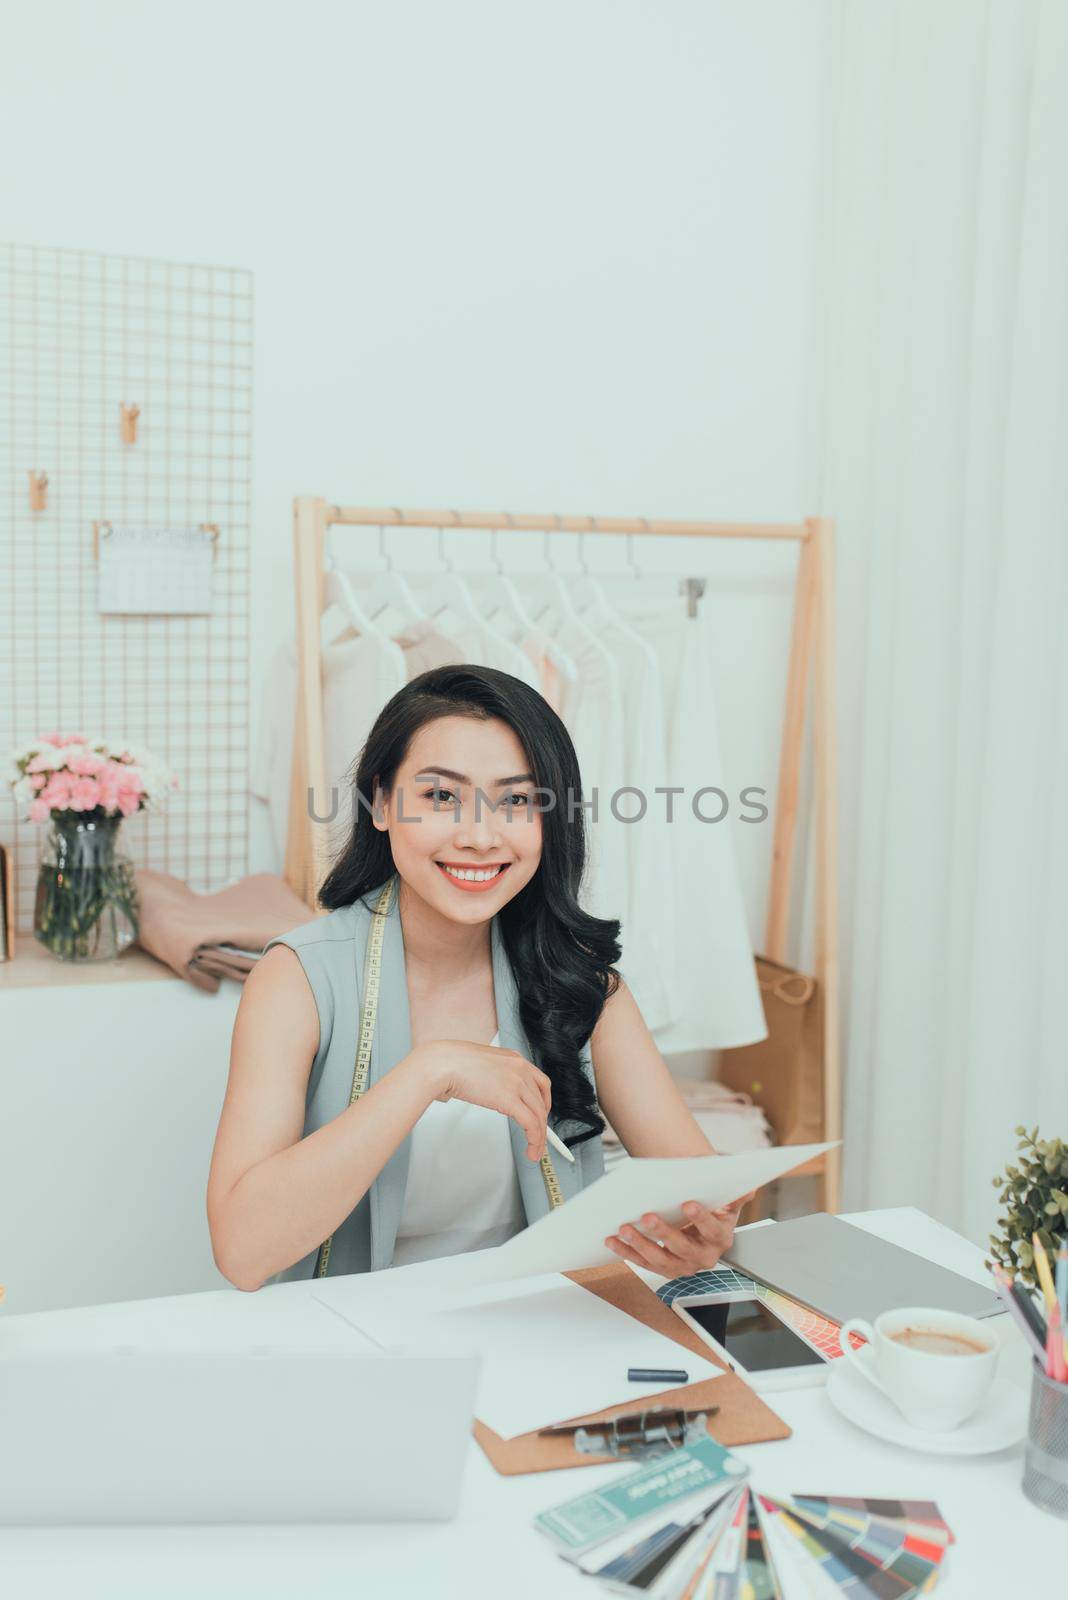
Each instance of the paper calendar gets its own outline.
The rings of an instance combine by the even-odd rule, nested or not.
[[[99,609],[101,613],[199,614],[211,612],[215,531],[208,529],[163,529],[103,527],[99,539]]]

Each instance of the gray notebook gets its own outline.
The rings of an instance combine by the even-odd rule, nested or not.
[[[829,1214],[818,1214],[739,1232],[725,1260],[736,1268],[838,1323],[859,1316],[871,1322],[884,1311],[905,1307],[929,1307],[982,1318],[1005,1310],[995,1292]]]

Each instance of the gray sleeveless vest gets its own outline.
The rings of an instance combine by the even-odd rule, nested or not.
[[[304,1136],[337,1117],[349,1104],[356,1050],[365,950],[373,913],[359,900],[271,940],[264,949],[283,943],[296,953],[312,989],[319,1017],[320,1038],[307,1087]],[[409,1137],[399,1146],[358,1205],[334,1232],[328,1267],[330,1276],[390,1267],[405,1196],[411,1141]],[[405,959],[398,894],[394,893],[385,921],[376,1027],[372,1046],[368,1087],[381,1079],[411,1051],[411,1038]],[[534,1059],[519,1017],[517,986],[496,917],[490,924],[493,982],[501,1045]],[[527,1158],[525,1136],[513,1119],[508,1119],[511,1142],[527,1224],[547,1214],[551,1207],[542,1167]],[[599,1136],[576,1147],[574,1165],[549,1151],[558,1186],[565,1201],[604,1173],[602,1146]],[[315,1272],[318,1248],[273,1278],[277,1282],[311,1278]],[[582,1050],[582,1067],[593,1081],[592,1061],[588,1043]],[[574,1125],[552,1119],[554,1130],[566,1137]],[[374,905],[378,889],[365,898]]]

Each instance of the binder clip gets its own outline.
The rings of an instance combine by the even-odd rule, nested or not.
[[[566,1426],[540,1430],[542,1436],[572,1436],[575,1448],[579,1453],[633,1460],[649,1460],[694,1443],[707,1436],[708,1419],[719,1411],[717,1406],[697,1413],[674,1407],[658,1407],[639,1412],[625,1414],[586,1426]]]

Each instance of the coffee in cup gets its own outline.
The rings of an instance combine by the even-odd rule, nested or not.
[[[988,1345],[957,1333],[937,1330],[932,1328],[907,1326],[888,1335],[891,1340],[910,1349],[922,1351],[930,1354],[948,1356],[969,1356],[986,1353]]]
[[[843,1356],[891,1400],[911,1425],[924,1431],[943,1432],[956,1428],[978,1409],[991,1386],[998,1361],[998,1346],[980,1321],[964,1315],[925,1308],[909,1308],[880,1314],[873,1326],[858,1318],[844,1323],[838,1334]],[[851,1332],[861,1333],[868,1342],[867,1350],[855,1350],[848,1339]]]

